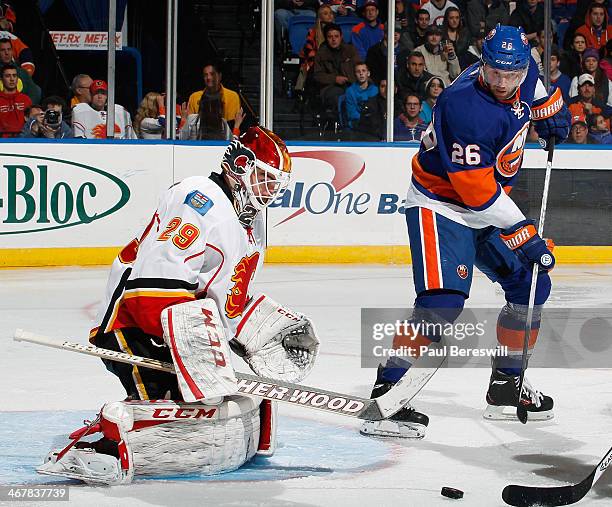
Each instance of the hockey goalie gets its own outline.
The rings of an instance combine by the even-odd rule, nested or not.
[[[183,474],[217,474],[237,469],[257,453],[272,454],[275,443],[275,411],[270,402],[237,395],[237,382],[231,362],[231,350],[240,355],[258,376],[297,383],[308,374],[318,353],[319,341],[310,318],[282,306],[263,294],[250,295],[249,286],[263,262],[264,223],[260,212],[287,188],[291,172],[291,160],[285,144],[271,131],[256,125],[230,143],[224,154],[220,173],[188,178],[166,190],[145,230],[121,251],[112,266],[104,301],[89,340],[100,347],[174,363],[176,374],[105,360],[105,367],[120,379],[128,399],[103,405],[98,417],[70,435],[71,443],[63,449],[50,451],[39,473],[79,479],[90,484],[127,484],[136,476],[163,476]]]

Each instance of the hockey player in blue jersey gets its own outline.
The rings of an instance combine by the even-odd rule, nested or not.
[[[522,28],[498,25],[485,38],[481,60],[468,68],[441,94],[433,111],[433,119],[412,162],[412,177],[407,197],[406,214],[411,249],[416,296],[412,321],[443,324],[452,323],[459,315],[469,294],[474,266],[504,289],[506,303],[498,316],[497,337],[499,345],[508,347],[509,355],[493,359],[485,417],[492,419],[516,418],[503,413],[503,408],[517,406],[524,331],[533,265],[539,267],[534,313],[529,345],[530,354],[537,339],[541,310],[550,293],[551,283],[548,272],[555,264],[554,256],[537,232],[533,221],[527,219],[509,195],[522,163],[524,147],[529,126],[532,120],[544,148],[552,137],[558,144],[567,138],[571,119],[558,89],[550,97],[538,76],[538,68],[530,54],[530,46]],[[362,433],[370,435],[423,438],[429,417],[407,406],[389,420],[364,422]],[[404,374],[417,358],[393,357],[380,366],[371,397],[384,395]],[[553,399],[535,389],[525,379],[522,400],[532,420],[552,418]],[[394,347],[427,345],[440,340],[441,336],[407,333],[395,335]]]

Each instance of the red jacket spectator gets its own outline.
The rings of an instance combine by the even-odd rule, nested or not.
[[[0,137],[16,137],[20,134],[25,122],[24,110],[32,105],[31,99],[26,95],[16,90],[18,79],[16,66],[12,64],[5,64],[0,71],[0,76],[4,87],[4,91],[0,93]]]
[[[585,24],[579,27],[575,33],[584,35],[587,42],[587,47],[598,49],[606,44],[608,40],[612,40],[612,27],[608,25],[608,14],[604,4],[593,3],[589,7],[585,19]]]
[[[32,105],[30,98],[26,95],[20,92],[9,93],[5,92],[0,92],[0,137],[14,137],[18,136],[22,129],[25,121],[24,110]]]

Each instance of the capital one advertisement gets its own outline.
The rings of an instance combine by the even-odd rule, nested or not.
[[[289,146],[293,162],[292,181],[286,193],[271,205],[268,211],[268,245],[396,245],[406,243],[407,239],[402,206],[411,175],[411,159],[417,148],[386,146],[377,147],[305,147]]]

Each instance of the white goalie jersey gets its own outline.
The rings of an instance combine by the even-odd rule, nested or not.
[[[168,189],[161,197],[158,207],[141,236],[135,239],[123,249],[113,263],[105,295],[105,300],[97,319],[97,326],[91,331],[90,338],[93,344],[97,335],[124,328],[138,328],[148,335],[159,338],[159,344],[163,343],[163,331],[160,319],[161,311],[170,306],[198,299],[210,298],[216,303],[224,326],[230,336],[234,335],[248,299],[249,285],[263,262],[263,243],[264,225],[261,216],[256,217],[251,228],[246,229],[240,224],[221,176],[214,174],[209,178],[202,176],[190,177]]]
[[[73,135],[78,138],[97,139],[102,139],[106,138],[106,123],[107,111],[97,111],[88,104],[84,103],[79,103],[73,108],[72,113]],[[134,131],[130,115],[121,105],[115,104],[115,138],[120,139],[138,139]]]

